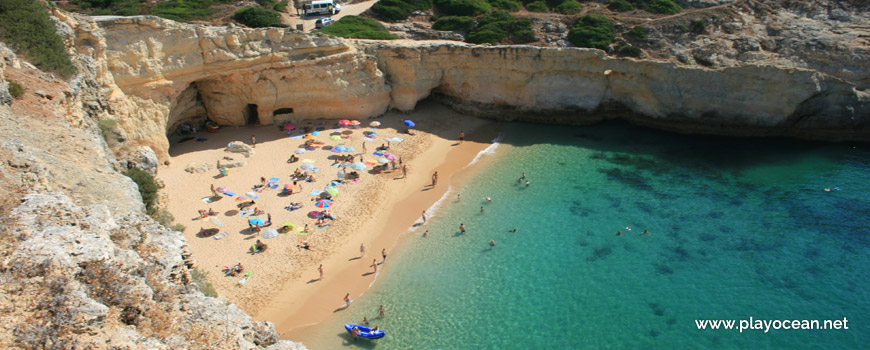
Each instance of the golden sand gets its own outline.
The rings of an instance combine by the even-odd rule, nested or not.
[[[420,220],[421,213],[444,194],[452,176],[472,160],[495,136],[485,121],[460,115],[440,105],[428,102],[409,115],[391,112],[373,120],[361,120],[362,129],[332,129],[336,122],[327,120],[296,124],[326,127],[316,139],[331,147],[343,143],[356,149],[354,155],[362,154],[363,131],[376,131],[375,141],[367,142],[365,160],[376,160],[375,148],[385,143],[384,138],[402,137],[403,142],[391,142],[389,152],[401,157],[409,173],[404,178],[401,169],[378,174],[360,171],[360,181],[337,186],[340,192],[329,211],[337,218],[327,228],[316,228],[308,213],[318,209],[309,192],[323,189],[339,172],[328,157],[339,154],[320,149],[299,155],[301,161],[288,164],[287,160],[305,140],[292,138],[275,126],[229,127],[212,134],[201,132],[195,136],[208,138],[206,142],[188,141],[171,145],[171,165],[159,168],[159,177],[165,184],[169,210],[186,229],[184,233],[199,270],[205,272],[221,298],[237,305],[257,319],[274,322],[282,337],[298,327],[323,321],[344,304],[343,299],[347,293],[353,299],[362,294],[376,277],[371,266],[374,259],[380,262],[382,248],[389,253],[398,236]],[[260,193],[255,206],[271,215],[274,229],[287,220],[301,227],[308,223],[309,232],[282,233],[277,238],[265,239],[249,230],[246,216],[240,215],[235,198],[225,197],[208,205],[201,200],[211,195],[210,185],[223,186],[241,196],[260,183],[260,177],[280,179],[278,189],[268,189]],[[315,173],[316,183],[301,182],[304,191],[288,196],[279,196],[281,188],[290,183],[289,175],[308,158],[320,171]],[[220,177],[217,169],[194,175],[183,170],[191,163],[214,163],[226,156],[247,162],[246,166],[229,169],[228,176]],[[230,141],[242,141],[249,144],[251,135],[256,136],[255,154],[249,158],[223,150]],[[251,276],[244,285],[238,285],[243,276],[225,276],[221,269],[240,262]],[[201,228],[214,228],[229,235],[220,239],[196,236]],[[210,208],[219,213],[214,217],[221,225],[199,217],[198,210]],[[248,249],[258,239],[268,244],[268,250],[252,255]],[[330,132],[352,130],[346,139],[330,140]],[[409,136],[402,122],[411,118],[417,125]],[[303,203],[303,208],[292,212],[284,209],[291,202]],[[433,189],[428,186],[434,171],[439,172],[439,182]],[[304,239],[311,245],[310,251],[296,247]],[[376,130],[367,126],[374,120],[383,123]],[[458,143],[459,131],[465,131],[466,142]],[[325,277],[320,281],[318,268],[322,263]],[[365,255],[360,257],[360,244],[365,244]],[[265,214],[256,217],[267,220]]]

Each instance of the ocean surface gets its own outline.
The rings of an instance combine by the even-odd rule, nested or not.
[[[374,287],[334,318],[315,327],[304,342],[312,349],[366,348],[371,349],[773,349],[792,348],[861,349],[870,342],[870,145],[817,143],[791,140],[766,140],[677,135],[615,123],[579,128],[514,123],[505,125],[499,146],[480,158],[469,175],[453,187],[427,224],[405,234],[398,248],[389,257]],[[698,330],[696,319],[746,320],[750,318],[766,320],[848,320],[848,330]],[[361,323],[364,316],[388,334],[381,340],[350,340],[342,323]],[[384,305],[386,317],[378,317],[378,305]],[[530,186],[517,180],[524,171]],[[460,223],[468,227],[465,234],[458,233]]]

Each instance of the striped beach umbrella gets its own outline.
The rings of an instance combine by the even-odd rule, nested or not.
[[[316,202],[315,206],[319,208],[326,208],[330,207],[335,203],[331,200],[325,199],[321,199]]]

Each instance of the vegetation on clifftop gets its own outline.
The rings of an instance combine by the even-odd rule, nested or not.
[[[50,18],[48,10],[35,0],[1,0],[0,5],[0,39],[30,61],[34,65],[42,70],[58,73],[65,76],[75,75],[76,70],[71,61],[65,45],[56,31],[54,23]]]
[[[596,48],[606,50],[611,42],[616,38],[615,27],[608,17],[597,14],[587,14],[579,19],[573,28],[569,31],[568,39],[575,45],[579,47]]]
[[[246,7],[235,12],[233,19],[249,27],[255,28],[264,27],[285,27],[287,26],[281,23],[281,15],[275,10],[256,7]]]
[[[388,32],[383,24],[372,19],[358,16],[345,16],[340,19],[331,25],[321,28],[320,32],[346,38],[373,39],[396,39],[398,37]]]

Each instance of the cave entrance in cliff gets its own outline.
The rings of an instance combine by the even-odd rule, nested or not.
[[[259,125],[258,107],[256,104],[248,104],[245,109],[245,125]]]

